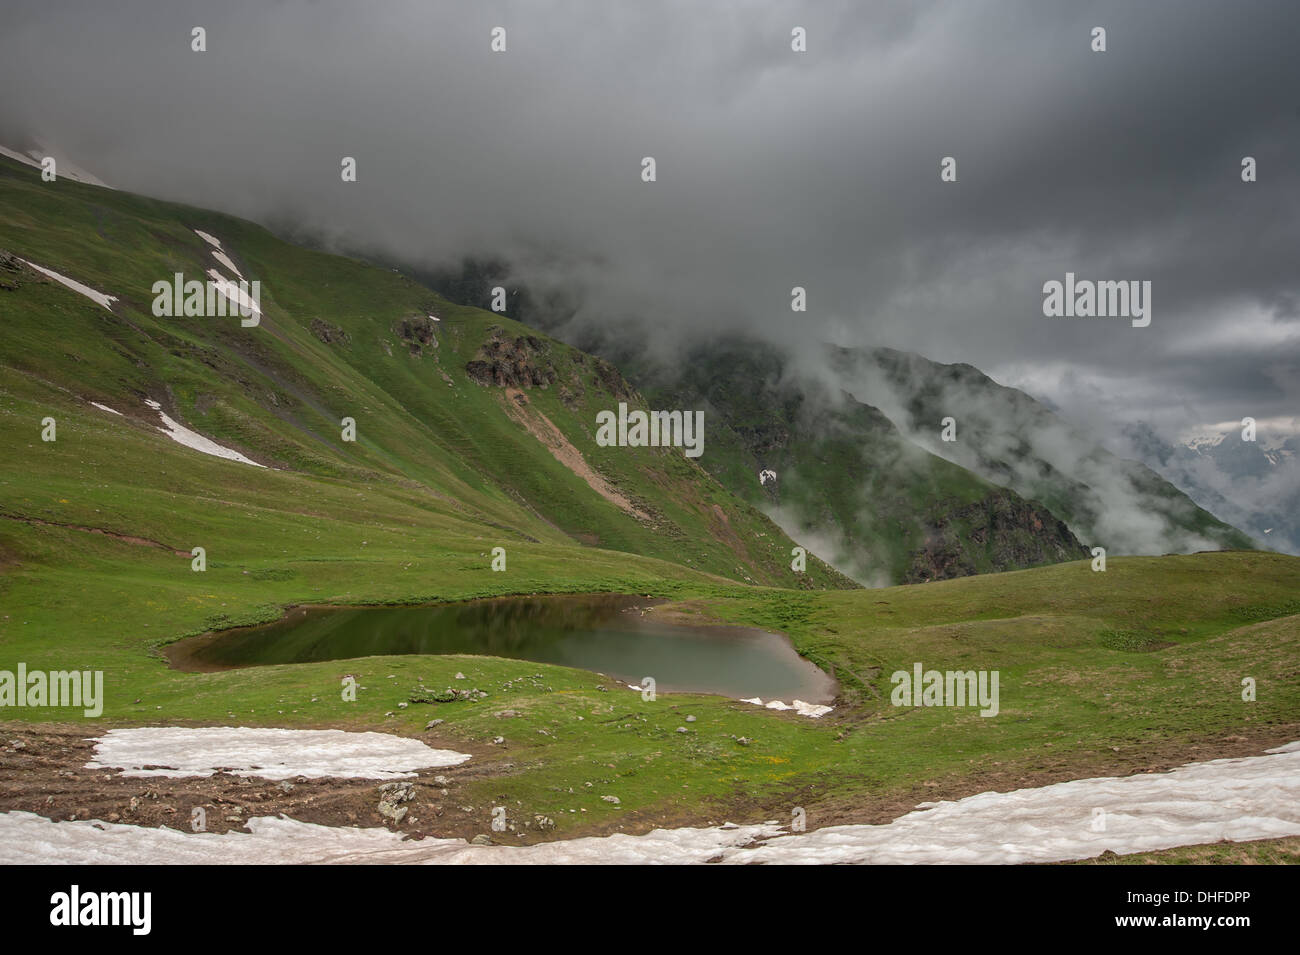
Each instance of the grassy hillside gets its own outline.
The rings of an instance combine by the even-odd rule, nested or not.
[[[118,297],[111,311],[10,259],[1,293],[0,361],[6,370],[6,437],[41,453],[0,489],[0,509],[11,516],[83,524],[171,543],[213,535],[213,512],[168,513],[153,495],[223,487],[222,497],[237,498],[230,485],[275,498],[302,514],[337,514],[311,500],[345,484],[379,502],[392,496],[486,543],[478,549],[570,542],[665,558],[732,579],[806,586],[846,586],[848,582],[814,560],[802,577],[789,569],[791,542],[765,517],[730,494],[677,449],[600,448],[594,443],[595,413],[638,398],[606,365],[490,313],[454,306],[401,275],[350,260],[297,248],[244,221],[71,182],[42,183],[32,169],[0,161],[0,249]],[[196,229],[215,235],[245,276],[262,281],[264,316],[259,326],[245,329],[235,318],[158,318],[151,315],[152,285],[177,273],[199,278],[216,264]],[[111,469],[121,487],[82,483],[105,463],[81,437],[100,433],[106,454],[122,454],[121,442],[136,442],[147,457],[172,453],[146,398],[194,430],[277,470],[262,472],[182,453],[164,475]],[[515,390],[479,383],[465,373],[489,343],[526,338],[536,343],[534,359],[548,377]],[[39,442],[39,422],[48,415],[62,422],[58,442]],[[356,419],[357,441],[341,440],[342,418]],[[435,550],[450,541],[439,533],[420,546]],[[117,417],[89,406],[94,400],[122,413]],[[33,488],[65,488],[57,494],[31,493]]]
[[[904,437],[885,414],[845,393],[834,395],[816,383],[791,376],[780,353],[756,341],[729,338],[696,347],[668,373],[645,372],[654,402],[705,408],[713,452],[704,464],[728,487],[779,517],[784,527],[855,578],[869,583],[920,582],[1078,559],[1088,552],[1050,510],[921,448]],[[775,472],[761,483],[759,472]]]
[[[0,669],[103,669],[107,699],[102,719],[88,722],[78,710],[5,709],[6,730],[59,720],[90,736],[112,725],[202,724],[386,729],[473,754],[447,796],[422,777],[419,804],[443,806],[410,832],[486,831],[491,805],[554,818],[558,835],[713,821],[788,818],[794,806],[807,808],[809,825],[887,819],[923,800],[1085,776],[1146,770],[1276,744],[1300,731],[1300,558],[1255,552],[1112,559],[1101,574],[1085,561],[880,590],[848,589],[834,572],[813,563],[803,578],[788,572],[790,541],[750,505],[678,453],[596,447],[593,412],[615,400],[643,401],[610,366],[500,317],[450,305],[399,274],[290,246],[257,227],[222,216],[67,182],[46,186],[28,170],[0,162],[0,247],[121,298],[110,311],[14,262],[0,271]],[[816,721],[716,697],[666,693],[651,703],[586,671],[483,656],[387,656],[208,673],[169,670],[158,648],[192,633],[277,618],[294,604],[401,604],[538,592],[617,592],[670,598],[656,613],[779,629],[842,686],[833,713]],[[231,319],[162,320],[149,313],[149,285],[176,270],[199,273],[212,259],[196,228],[217,236],[245,275],[264,280],[264,323],[250,331]],[[969,709],[891,707],[889,675],[920,661],[926,668],[998,669],[1002,711],[988,719]],[[271,467],[263,469],[202,454],[160,435],[146,397],[194,429]],[[957,470],[923,457],[930,483],[914,493],[969,506],[992,493]],[[62,789],[27,805],[7,795],[9,750],[0,764],[0,810],[22,807],[65,819],[82,808]],[[482,702],[424,703],[424,689],[458,685],[487,692]],[[341,417],[357,418],[357,443],[339,440]],[[338,693],[346,673],[362,686],[355,703]],[[492,546],[507,548],[507,571],[490,570]],[[191,571],[192,547],[207,549],[207,571]],[[43,418],[57,419],[57,441],[41,441]],[[1245,676],[1258,682],[1257,702],[1240,699]]]

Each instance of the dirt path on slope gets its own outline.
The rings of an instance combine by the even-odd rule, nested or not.
[[[124,534],[100,528],[50,521],[39,518],[0,513],[1,518],[37,526],[51,527],[101,535],[130,544],[155,548],[168,551],[177,556],[190,557],[191,552],[175,549],[152,539]]]
[[[584,481],[596,492],[622,510],[642,521],[649,522],[653,519],[636,506],[589,465],[581,453],[549,418],[531,406],[525,394],[519,389],[507,388],[502,403],[507,415],[524,427],[545,446],[559,462]]]

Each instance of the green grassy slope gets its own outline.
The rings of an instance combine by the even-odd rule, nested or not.
[[[111,312],[22,268],[1,269],[0,326],[0,669],[103,669],[107,701],[102,719],[87,722],[77,710],[5,709],[3,721],[79,723],[91,734],[112,725],[199,724],[378,728],[469,751],[482,771],[456,795],[480,809],[502,802],[554,818],[560,835],[670,823],[787,818],[793,805],[809,809],[809,824],[891,816],[925,798],[1173,764],[1294,733],[1300,723],[1300,558],[1258,552],[1115,559],[1099,574],[1084,561],[892,589],[805,589],[786,571],[789,540],[693,464],[671,454],[596,448],[589,436],[594,409],[628,389],[612,370],[540,335],[527,360],[556,374],[546,389],[480,385],[463,373],[492,339],[514,342],[530,333],[499,317],[452,306],[397,274],[291,247],[258,228],[226,217],[61,181],[55,189],[0,161],[0,247],[123,298]],[[652,703],[583,671],[489,657],[392,656],[200,674],[171,671],[157,649],[189,633],[277,618],[289,605],[429,602],[514,593],[593,591],[649,594],[674,599],[673,612],[786,631],[804,655],[835,672],[844,691],[832,715],[814,721],[715,697],[665,694]],[[174,322],[149,315],[147,288],[162,272],[199,269],[208,254],[192,227],[218,235],[246,275],[265,278],[266,325],[251,337],[232,321]],[[891,707],[889,674],[918,662],[935,669],[999,669],[1002,712],[989,720],[968,709]],[[642,522],[595,492],[531,433],[545,415],[613,486],[650,515]],[[260,469],[196,453],[159,435],[143,399],[153,397],[195,429],[281,470]],[[482,702],[418,703],[419,687],[452,686],[456,671],[490,695]],[[438,343],[404,341],[399,328],[433,312]],[[351,704],[338,693],[343,674],[356,674],[363,689]],[[357,417],[359,442],[339,442],[338,418]],[[510,555],[506,573],[491,572],[489,549],[500,544]],[[191,571],[191,547],[207,548],[208,570]],[[40,440],[43,417],[58,420],[58,441]],[[1257,680],[1258,701],[1241,701],[1240,681]],[[812,583],[837,584],[833,573],[817,568]],[[493,715],[504,705],[522,714],[506,722]]]
[[[11,266],[1,295],[0,358],[5,370],[13,441],[34,434],[47,414],[65,422],[58,443],[41,449],[47,458],[76,454],[77,428],[102,426],[162,452],[169,441],[152,430],[157,418],[143,403],[149,397],[189,427],[280,471],[250,474],[189,452],[162,480],[135,474],[111,530],[143,536],[162,519],[149,495],[233,483],[283,495],[297,476],[405,491],[432,513],[500,532],[492,544],[573,541],[677,560],[711,573],[766,583],[843,586],[848,582],[814,560],[799,578],[789,568],[791,542],[765,517],[727,492],[677,449],[596,448],[594,413],[613,404],[620,382],[590,358],[555,341],[539,340],[556,381],[527,395],[532,419],[542,414],[638,513],[614,504],[556,457],[505,404],[504,390],[475,383],[464,372],[487,340],[524,333],[506,318],[448,304],[412,281],[390,271],[288,245],[248,222],[70,182],[44,183],[27,168],[0,162],[0,248],[118,297],[111,312],[31,270]],[[216,235],[246,277],[261,280],[264,317],[256,328],[243,328],[235,318],[158,318],[151,315],[152,284],[177,272],[195,278],[216,264],[195,228]],[[65,523],[93,523],[97,494],[32,498],[13,482],[4,485],[0,511]],[[341,441],[340,422],[346,416],[357,422],[357,442]],[[119,419],[91,407],[92,400],[123,413]],[[294,489],[300,511],[313,495]],[[702,524],[719,532],[706,536],[693,533]]]

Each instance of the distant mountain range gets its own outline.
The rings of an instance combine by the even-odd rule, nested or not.
[[[1147,425],[1137,424],[1124,428],[1122,448],[1126,453],[1139,458],[1211,512],[1248,532],[1261,547],[1300,555],[1300,438],[1293,436],[1271,448],[1259,441],[1244,440],[1241,430],[1229,431],[1213,439],[1183,445],[1166,441]]]
[[[770,344],[735,335],[703,339],[668,362],[655,358],[632,328],[587,326],[568,336],[618,366],[654,407],[705,409],[708,452],[700,463],[734,493],[764,510],[794,538],[807,544],[842,571],[865,583],[917,582],[1078,559],[1100,545],[1110,554],[1153,554],[1253,547],[1250,536],[1220,520],[1147,465],[1120,457],[1031,396],[997,383],[969,364],[944,365],[917,355],[885,348],[852,349],[831,347],[795,360]],[[502,262],[469,261],[457,272],[426,277],[447,296],[468,301],[487,301],[493,284],[506,286],[509,313],[537,327],[555,331],[565,325],[572,303],[538,295],[508,279],[510,269]],[[952,418],[951,441],[942,440],[946,418]]]
[[[712,452],[705,464],[725,485],[763,506],[795,539],[815,541],[828,560],[858,580],[915,582],[1076,559],[1100,545],[1110,554],[1151,554],[1251,547],[1251,538],[1207,512],[1145,465],[1119,458],[1024,393],[997,384],[970,365],[944,365],[891,349],[826,348],[824,365],[794,367],[769,345],[733,338],[698,346],[680,362],[642,377],[633,362],[630,373],[653,403],[706,406]],[[775,471],[776,479],[756,480],[762,471]]]

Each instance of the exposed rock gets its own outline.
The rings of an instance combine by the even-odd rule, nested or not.
[[[394,326],[394,332],[399,340],[406,345],[411,355],[419,357],[423,354],[425,348],[438,348],[438,342],[435,334],[436,322],[426,316],[416,316],[400,320]]]
[[[592,358],[593,366],[600,386],[613,398],[626,400],[633,398],[634,390],[614,365],[600,358]]]
[[[18,279],[18,275],[26,270],[25,264],[17,256],[0,249],[0,289],[8,291],[15,291],[21,284]]]
[[[513,339],[504,336],[504,330],[495,326],[491,329],[492,337],[479,348],[475,358],[466,364],[466,374],[479,385],[527,389],[534,387],[545,388],[556,381],[558,376],[547,354],[550,345],[531,335],[519,336]]]
[[[311,332],[321,341],[326,344],[350,344],[351,340],[350,336],[346,331],[319,318],[313,318],[310,325]]]
[[[414,797],[414,785],[409,782],[394,782],[385,784],[379,787],[379,792],[381,796],[378,809],[380,815],[396,824],[400,824],[409,808],[400,804],[410,802]]]
[[[912,554],[912,561],[904,582],[914,583],[972,575],[982,571],[973,558],[986,552],[995,570],[1005,570],[1087,558],[1090,553],[1065,524],[1036,502],[1027,500],[1006,489],[996,489],[982,500],[948,512],[939,524],[929,529],[923,546]]]

